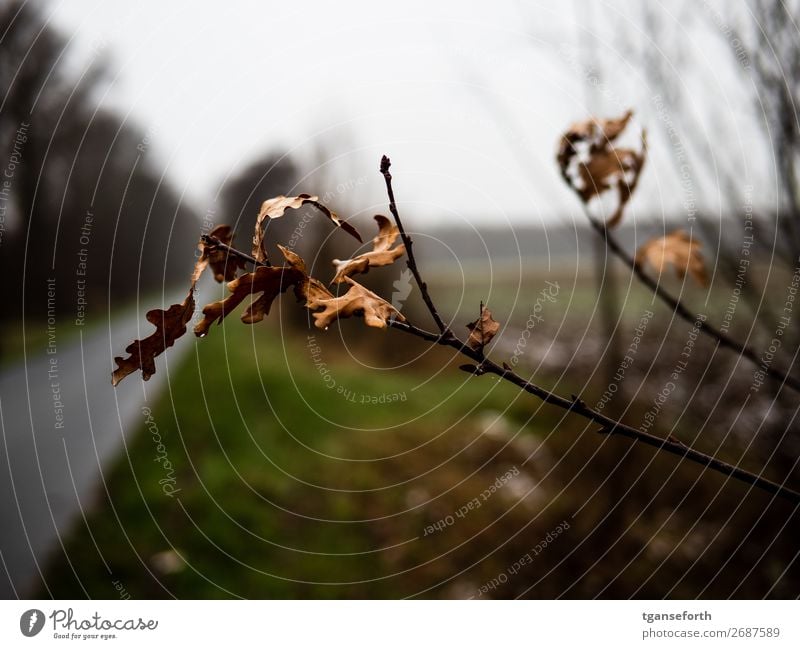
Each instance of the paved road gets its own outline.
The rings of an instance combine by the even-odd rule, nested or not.
[[[122,447],[123,441],[140,427],[143,420],[140,408],[146,403],[150,406],[185,353],[191,349],[195,336],[186,335],[156,361],[158,372],[147,382],[132,374],[115,389],[109,383],[114,355],[119,355],[133,338],[152,333],[152,326],[133,311],[125,310],[104,325],[78,331],[62,344],[58,335],[67,328],[56,324],[55,336],[35,359],[30,357],[0,374],[0,598],[29,597],[38,585],[48,557],[86,508],[90,508],[102,489],[102,473]],[[175,295],[175,303],[184,297]]]

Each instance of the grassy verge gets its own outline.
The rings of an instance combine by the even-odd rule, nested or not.
[[[510,437],[528,420],[530,403],[492,381],[477,381],[449,367],[423,385],[432,372],[424,359],[418,367],[397,371],[369,370],[344,357],[350,353],[334,344],[335,332],[315,336],[315,340],[278,340],[279,332],[271,326],[250,328],[233,321],[197,344],[197,355],[181,368],[146,423],[106,478],[101,505],[80,524],[67,545],[66,556],[54,561],[47,583],[53,596],[115,597],[115,581],[134,597],[275,597],[406,596],[421,586],[434,586],[454,568],[452,558],[438,556],[453,549],[453,537],[420,540],[427,526],[449,516],[526,458]],[[459,534],[479,531],[508,509],[510,491],[459,523]],[[510,516],[528,523],[530,512],[523,506]],[[398,343],[398,335],[367,332],[364,336],[390,336]],[[517,436],[534,440],[528,429]],[[487,426],[500,434],[482,435]]]
[[[109,471],[94,510],[78,523],[63,552],[53,558],[41,596],[113,598],[121,592],[134,597],[393,598],[417,595],[443,597],[658,597],[795,596],[798,575],[793,538],[785,533],[797,516],[785,506],[690,464],[617,439],[601,438],[591,426],[525,396],[492,377],[471,377],[459,371],[446,350],[428,350],[396,332],[375,332],[348,320],[341,339],[358,341],[356,348],[344,348],[337,329],[284,340],[276,317],[269,324],[247,327],[233,319],[201,342],[143,421],[126,452]],[[625,415],[631,421],[641,421],[655,393],[649,390]],[[418,358],[413,364],[392,367],[392,359]],[[567,380],[579,387],[586,378],[573,371]],[[604,383],[598,379],[588,392],[601,394]],[[558,391],[568,395],[572,386],[561,380]],[[537,380],[546,386],[552,378],[537,372]]]

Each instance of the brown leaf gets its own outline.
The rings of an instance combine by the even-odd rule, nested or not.
[[[309,299],[306,306],[311,310],[322,309],[313,313],[316,326],[321,329],[327,329],[334,320],[359,315],[363,316],[366,324],[372,327],[385,328],[390,317],[404,322],[405,319],[391,304],[348,277],[344,279],[351,286],[344,295],[338,297],[324,298],[316,297]]]
[[[593,146],[599,149],[612,142],[624,131],[633,115],[633,111],[629,109],[621,118],[591,118],[574,124],[563,134],[559,156],[559,163],[563,156],[569,157],[575,153],[570,150],[570,146],[580,142],[588,142]],[[562,164],[562,168],[566,165]]]
[[[297,209],[307,204],[311,205],[327,216],[333,223],[361,242],[362,240],[357,230],[347,222],[342,220],[326,206],[319,202],[318,197],[305,194],[289,197],[281,195],[264,201],[259,212],[254,232],[252,254],[259,261],[263,262],[267,258],[263,243],[264,233],[263,225],[266,219],[272,219],[282,217],[287,209]]]
[[[166,311],[159,309],[154,309],[147,312],[146,319],[156,327],[156,331],[146,338],[139,340],[135,340],[124,350],[129,354],[128,358],[115,357],[117,367],[112,374],[112,385],[116,386],[123,378],[141,368],[143,380],[148,380],[156,372],[155,363],[155,357],[163,353],[167,347],[171,347],[177,339],[186,333],[186,324],[191,320],[195,305],[192,286],[184,301],[180,304],[171,305]]]
[[[397,226],[384,215],[374,215],[379,228],[378,234],[373,240],[373,250],[359,255],[351,259],[343,260],[334,259],[333,263],[336,269],[336,273],[331,283],[342,283],[345,277],[358,273],[367,273],[369,268],[390,265],[405,253],[405,245],[401,244],[392,250],[391,247],[395,242],[400,234]]]
[[[260,321],[268,314],[272,303],[277,296],[291,286],[303,280],[304,275],[292,267],[259,266],[254,272],[245,274],[230,282],[227,287],[232,294],[222,300],[208,304],[203,309],[204,318],[194,327],[195,334],[200,337],[205,336],[213,323],[220,322],[246,298],[251,295],[256,296],[241,317],[243,322],[250,324]]]
[[[395,223],[385,216],[381,215],[375,215],[374,220],[378,223],[379,232],[373,239],[373,251],[377,252],[386,251],[390,249],[400,235],[399,229]]]
[[[493,338],[498,332],[500,328],[500,324],[494,320],[490,311],[481,303],[480,317],[475,321],[466,325],[470,333],[466,344],[475,351],[482,350]]]
[[[633,115],[633,111],[629,109],[619,118],[604,118],[587,120],[584,124],[591,122],[596,133],[606,142],[613,142],[627,127],[629,122]]]
[[[326,287],[322,282],[315,278],[306,275],[304,280],[296,285],[295,292],[299,300],[304,301],[306,308],[310,303],[333,298],[335,297]]]
[[[175,340],[186,333],[186,325],[193,315],[195,306],[193,294],[197,282],[212,259],[207,252],[205,244],[201,241],[198,246],[202,253],[195,264],[193,271],[188,295],[181,304],[172,305],[166,310],[154,309],[146,313],[146,319],[156,326],[156,332],[141,340],[135,340],[126,348],[129,358],[115,357],[117,368],[112,373],[112,385],[116,387],[122,379],[141,368],[144,381],[148,380],[156,372],[154,359],[174,344]]]
[[[277,246],[289,265],[293,268],[304,274],[307,274],[307,268],[305,262],[300,255],[290,249],[278,244]]]
[[[303,301],[306,305],[309,301],[333,298],[334,297],[320,281],[308,275],[305,261],[295,252],[278,244],[278,247],[289,265],[302,275],[302,279],[295,284],[295,293],[298,300]]]
[[[702,286],[708,286],[708,277],[703,257],[700,251],[702,244],[699,240],[692,239],[689,234],[682,230],[677,230],[667,235],[651,239],[640,247],[636,254],[635,261],[639,267],[649,263],[661,274],[669,264],[673,266],[679,278],[684,278],[687,272]]]
[[[191,289],[193,290],[200,277],[208,265],[209,261],[208,257],[205,252],[206,244],[201,240],[197,246],[201,253],[196,262],[194,268],[191,278]]]
[[[362,239],[358,231],[351,225],[338,217],[338,215],[326,206],[318,202],[318,198],[312,195],[306,202],[315,207],[324,214],[336,225],[352,236],[361,243]]]
[[[345,277],[351,276],[355,274],[366,274],[370,266],[370,260],[365,256],[370,253],[365,253],[352,259],[341,260],[333,258],[332,262],[337,271],[331,283],[341,283],[345,281]]]
[[[590,119],[572,126],[562,137],[557,159],[563,178],[585,203],[607,191],[616,188],[618,195],[617,208],[606,222],[606,227],[615,227],[621,220],[625,207],[636,187],[646,159],[646,132],[641,132],[641,150],[617,147],[612,144],[627,126],[632,116],[630,109],[619,119]]]
[[[583,190],[577,190],[586,203],[593,197],[615,187],[618,193],[617,207],[612,215],[606,222],[607,227],[615,227],[621,220],[624,209],[637,185],[646,156],[646,141],[644,133],[642,139],[642,151],[637,151],[627,148],[618,148],[610,147],[605,150],[597,152],[587,163],[580,166],[580,173],[583,183]]]
[[[228,253],[228,251],[201,242],[200,247],[202,251],[201,259],[205,258],[212,269],[216,281],[220,283],[224,281],[229,282],[236,278],[238,269],[244,268],[245,264],[243,260],[236,256]],[[208,235],[215,238],[225,245],[232,246],[234,236],[232,228],[227,225],[218,225]]]

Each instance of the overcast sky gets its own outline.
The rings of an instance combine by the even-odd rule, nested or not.
[[[316,186],[313,178],[294,189],[322,194],[359,183],[345,198],[368,213],[385,205],[377,164],[382,153],[392,156],[398,196],[413,206],[411,217],[478,221],[543,220],[576,213],[576,199],[562,184],[553,160],[558,136],[572,122],[595,110],[615,113],[630,104],[644,121],[654,117],[653,103],[642,100],[658,93],[625,48],[625,42],[648,37],[635,3],[569,2],[433,2],[429,1],[317,3],[77,0],[51,0],[44,5],[47,14],[71,41],[70,57],[78,71],[96,56],[108,61],[112,75],[102,100],[151,133],[157,162],[201,209],[226,175],[234,173],[266,150],[285,151],[299,158],[308,172],[324,150],[325,187]],[[681,52],[656,52],[676,68],[688,56],[698,79],[681,78],[687,93],[697,92],[699,107],[713,107],[708,136],[712,141],[715,128],[734,132],[740,150],[750,149],[756,134],[747,118],[749,109],[726,59],[724,41],[709,22],[687,12],[685,1],[660,5],[660,23],[679,38]],[[666,142],[659,145],[656,134],[649,167],[631,209],[636,214],[680,207],[682,201]],[[587,91],[585,62],[598,61],[601,91]]]

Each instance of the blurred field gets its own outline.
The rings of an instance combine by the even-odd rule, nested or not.
[[[196,354],[169,379],[169,392],[142,417],[142,430],[108,475],[94,505],[50,565],[41,595],[59,597],[238,597],[661,597],[796,596],[799,590],[793,536],[787,532],[799,522],[789,506],[676,459],[598,435],[583,421],[541,404],[490,377],[471,377],[456,368],[461,361],[445,350],[429,350],[397,332],[368,331],[357,321],[342,322],[342,330],[285,335],[285,316],[277,307],[269,322],[248,328],[233,318],[196,344]],[[541,384],[597,400],[606,384],[596,356],[601,342],[579,334],[591,314],[591,284],[583,281],[578,292],[568,286],[522,360]],[[627,381],[635,400],[616,404],[630,422],[640,421],[671,358],[659,359],[658,345],[673,336],[658,317]],[[692,389],[688,384],[672,408],[666,408],[658,423],[709,452],[720,442],[712,427],[693,439],[707,413],[689,407]],[[761,459],[737,436],[728,436],[723,457],[757,468]],[[626,338],[635,326],[636,301],[620,327]],[[458,291],[452,287],[445,298],[457,307]],[[707,348],[696,360],[701,369],[713,349]],[[568,312],[578,328],[559,325]],[[512,344],[519,329],[509,327]]]

